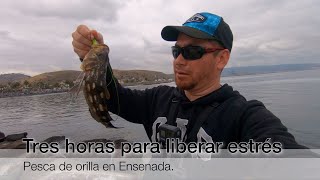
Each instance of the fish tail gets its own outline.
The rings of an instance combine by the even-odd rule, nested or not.
[[[106,122],[102,122],[103,125],[107,128],[113,128],[117,129],[120,128],[124,128],[122,127],[118,127],[114,126],[111,122],[107,122],[106,124]]]

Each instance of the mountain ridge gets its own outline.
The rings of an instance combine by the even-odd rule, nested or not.
[[[31,77],[31,76],[20,73],[0,74],[0,84],[4,84],[8,83],[17,82],[23,83],[24,81],[28,81],[29,83],[46,82],[49,84],[59,83],[63,81],[71,81],[71,82],[76,80],[81,71],[71,70],[64,70],[62,71],[46,72]],[[225,68],[222,73],[222,77],[231,76],[236,76],[258,74],[272,73],[281,72],[294,71],[316,69],[320,69],[320,64],[314,63],[307,63],[305,64],[291,64],[271,65],[263,66],[265,65],[257,66],[249,66],[237,67]],[[121,84],[127,85],[146,84],[169,82],[174,80],[174,74],[166,74],[162,72],[157,71],[143,70],[122,70],[114,69],[113,72],[115,76]]]

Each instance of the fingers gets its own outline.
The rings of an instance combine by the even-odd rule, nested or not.
[[[88,53],[91,48],[92,47],[85,44],[80,43],[76,41],[72,41],[72,44],[74,48],[74,52],[78,54],[79,57],[83,59],[87,53]]]
[[[82,50],[77,48],[74,48],[74,52],[78,54],[79,58],[83,59],[85,56],[89,51]]]
[[[104,42],[102,34],[101,35],[98,31],[98,35],[97,40],[100,44],[104,44]]]
[[[72,33],[73,40],[86,45],[91,46],[90,31],[87,26],[83,25],[79,25],[76,30],[76,31]]]
[[[90,31],[88,27],[84,25],[79,25],[76,30],[76,31],[72,33],[72,37],[73,39],[72,43],[74,50],[75,54],[76,52],[80,58],[84,58],[84,57],[89,51],[92,43],[90,37]]]
[[[89,46],[86,44],[84,44],[74,40],[73,42],[72,40],[72,43],[73,47],[84,51],[89,51],[91,49],[91,45]]]
[[[91,49],[92,41],[94,38],[99,42],[97,43],[102,44],[104,43],[103,38],[103,36],[95,30],[91,30],[85,25],[79,25],[76,30],[76,31],[72,33],[72,37],[73,39],[72,43],[74,50],[75,54],[76,52],[80,58],[84,58],[85,56],[89,51]]]
[[[89,41],[90,39],[90,29],[85,25],[79,25],[77,28],[76,32],[77,32],[83,36],[84,37],[88,39]]]
[[[104,43],[103,38],[103,37],[100,33],[95,30],[92,30],[90,31],[91,35],[91,39],[95,38],[98,42],[99,44],[103,44]]]

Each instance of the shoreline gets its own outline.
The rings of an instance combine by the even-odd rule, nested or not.
[[[23,96],[41,95],[44,94],[51,94],[58,93],[67,92],[71,89],[62,89],[58,90],[48,89],[44,89],[44,90],[28,92],[10,92],[6,93],[0,92],[0,98],[16,97]],[[272,74],[283,73],[292,72],[307,71],[314,70],[318,70],[318,68],[313,68],[315,69],[309,69],[290,71],[291,70],[278,72],[261,73],[257,73],[239,74],[234,74],[223,76],[221,77],[224,78],[235,77],[244,76],[261,75]],[[147,81],[149,82],[131,83],[120,84],[125,87],[130,87],[148,85],[153,85],[167,83],[175,82],[171,80],[164,80],[166,81],[153,82]]]
[[[31,96],[36,95],[51,94],[67,92],[70,90],[68,89],[62,89],[64,90],[60,90],[44,91],[39,91],[23,92],[12,92],[4,93],[0,93],[0,98],[18,97],[23,96]]]
[[[56,90],[52,89],[46,89],[34,91],[22,92],[9,92],[5,93],[1,92],[0,94],[0,98],[18,97],[23,96],[30,96],[37,95],[52,94],[59,93],[70,92],[68,91],[72,88],[68,89],[60,89]],[[132,83],[122,84],[122,86],[127,87],[137,86],[142,85],[154,85],[158,84],[174,82],[172,81],[163,81],[159,82],[152,82],[136,83]]]

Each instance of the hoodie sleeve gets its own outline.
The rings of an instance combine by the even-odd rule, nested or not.
[[[115,79],[109,79],[110,85],[107,87],[110,94],[110,99],[107,101],[108,109],[111,112],[118,115],[126,120],[134,123],[145,124],[150,118],[152,110],[151,109],[153,103],[151,98],[153,95],[153,89],[141,90],[133,90],[124,87]]]
[[[249,101],[247,105],[246,110],[242,118],[243,127],[241,136],[243,141],[249,141],[250,138],[257,142],[261,142],[266,140],[267,138],[271,138],[271,141],[275,142],[279,142],[282,144],[282,148],[287,149],[304,149],[308,147],[300,145],[296,142],[294,136],[288,132],[287,128],[281,123],[280,119],[275,116],[275,115],[265,108],[265,106],[260,102],[255,100],[253,101]]]

